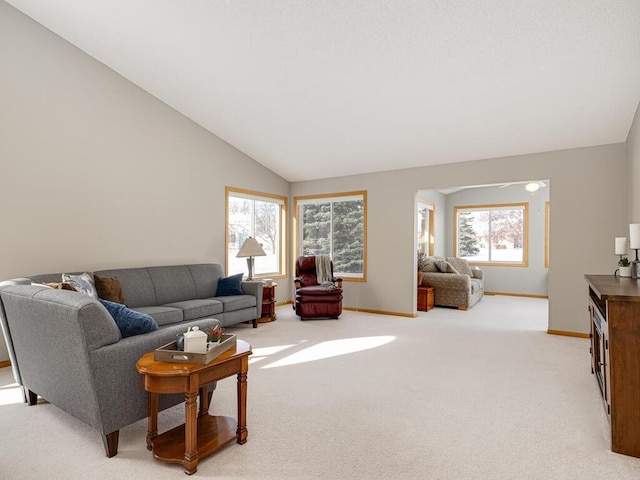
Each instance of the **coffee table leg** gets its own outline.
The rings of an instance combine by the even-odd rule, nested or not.
[[[153,441],[158,435],[158,393],[148,393],[148,430],[146,442],[147,444],[147,449],[151,451],[153,446]]]
[[[248,431],[246,427],[246,414],[247,392],[247,374],[245,370],[237,375],[237,407],[238,411],[237,432],[237,443],[242,444],[246,443],[248,434]]]
[[[196,472],[198,463],[197,442],[197,415],[198,413],[196,400],[198,392],[189,392],[185,393],[185,450],[183,462],[182,461],[186,473],[190,475]]]

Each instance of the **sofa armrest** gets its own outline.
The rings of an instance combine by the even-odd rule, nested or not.
[[[260,281],[243,281],[241,285],[244,294],[248,295],[252,295],[256,297],[256,306],[258,307],[258,311],[260,311],[262,303],[263,293],[263,288],[264,284]]]
[[[188,327],[197,325],[202,331],[215,324],[216,320],[211,318],[184,322],[155,331],[125,338],[114,344],[106,345],[91,352],[89,358],[93,382],[100,413],[100,422],[94,420],[93,426],[105,435],[147,417],[147,395],[143,388],[141,378],[135,367],[139,358],[161,346],[176,340],[178,334],[186,332]],[[185,400],[183,395],[161,395],[160,402],[161,409]]]

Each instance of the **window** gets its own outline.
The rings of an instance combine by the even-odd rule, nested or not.
[[[297,246],[300,255],[328,255],[332,258],[334,266],[334,274],[350,280],[361,281],[366,280],[366,191],[319,196],[296,197],[295,200],[298,241]]]
[[[417,249],[431,256],[434,254],[434,205],[425,201],[417,200]]]
[[[527,226],[528,222],[528,207],[527,203],[517,204],[489,205],[455,207],[455,255],[477,264],[495,264],[505,266],[527,266],[528,260]]]
[[[246,258],[237,258],[236,256],[246,238],[250,236],[256,238],[267,255],[255,258],[255,264],[254,277],[285,275],[285,258],[284,247],[287,201],[286,197],[226,187],[227,203],[227,274],[247,272]]]

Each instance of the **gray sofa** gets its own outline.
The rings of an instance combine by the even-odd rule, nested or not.
[[[225,326],[252,321],[255,328],[260,315],[263,288],[261,282],[242,282],[243,295],[215,297],[218,280],[224,275],[220,264],[189,265],[104,270],[93,273],[105,277],[119,277],[127,304],[131,308],[151,315],[161,328],[149,333],[123,338],[113,318],[97,300],[77,292],[49,288],[30,284],[34,282],[59,282],[62,274],[46,274],[0,282],[0,318],[16,382],[22,386],[26,402],[32,406],[39,396],[102,433],[107,457],[116,455],[119,429],[147,417],[147,399],[134,364],[142,355],[174,340],[190,326],[197,325],[202,329],[214,325],[217,318]],[[159,409],[165,409],[185,400],[181,395],[162,395]]]
[[[434,302],[436,306],[456,307],[461,310],[467,310],[480,301],[484,294],[484,283],[483,272],[478,268],[471,268],[468,264],[467,260],[455,257],[441,257],[434,256],[426,258],[426,265],[423,269],[422,285],[434,287]]]

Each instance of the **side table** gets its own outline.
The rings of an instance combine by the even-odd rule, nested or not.
[[[417,305],[417,311],[427,311],[434,308],[434,287],[424,286],[418,286]]]
[[[200,459],[212,454],[234,440],[241,444],[246,443],[248,434],[246,423],[248,357],[252,353],[250,344],[238,339],[236,346],[226,351],[207,364],[178,363],[154,361],[154,352],[149,352],[139,359],[136,365],[137,371],[142,375],[143,387],[148,393],[148,421],[147,448],[152,451],[155,458],[170,463],[181,463],[188,475],[195,473]],[[237,374],[237,421],[229,417],[208,415],[209,401],[207,384],[226,378]],[[159,395],[158,394],[185,393],[185,424],[158,435],[158,415]],[[198,395],[200,399],[199,410],[196,402]]]
[[[263,286],[263,297],[261,315],[262,316],[258,319],[258,323],[264,323],[271,322],[277,320],[277,317],[275,309],[276,302],[275,297],[275,288],[278,284],[274,282],[269,285],[265,284]]]

